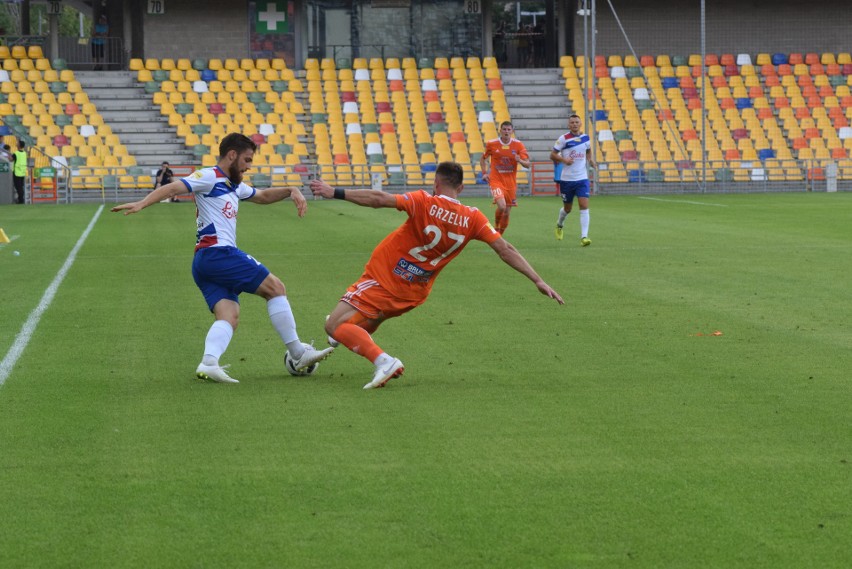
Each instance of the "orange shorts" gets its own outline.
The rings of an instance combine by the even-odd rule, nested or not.
[[[501,198],[503,198],[508,206],[515,207],[517,206],[516,194],[516,190],[505,190],[498,187],[493,186],[490,188],[493,199],[493,203],[495,203]]]
[[[340,300],[350,305],[366,317],[370,319],[383,320],[401,315],[411,310],[425,302],[426,298],[414,300],[400,299],[385,289],[371,276],[364,274],[357,282],[350,286]]]

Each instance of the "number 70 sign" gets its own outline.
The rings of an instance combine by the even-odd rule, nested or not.
[[[165,13],[165,0],[148,0],[147,5],[147,13],[151,15],[161,15]]]

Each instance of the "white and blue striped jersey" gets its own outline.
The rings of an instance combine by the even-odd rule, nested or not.
[[[586,155],[587,151],[591,148],[589,136],[585,133],[576,135],[569,132],[559,137],[554,145],[553,150],[559,153],[565,158],[570,158],[574,161],[572,165],[564,164],[562,168],[561,177],[561,181],[576,181],[588,179]]]
[[[236,224],[239,202],[254,196],[256,189],[242,182],[236,186],[218,166],[198,170],[181,180],[194,195],[196,206],[197,238],[195,250],[218,246],[229,246],[236,247]]]

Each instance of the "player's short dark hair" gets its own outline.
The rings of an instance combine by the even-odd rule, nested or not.
[[[21,149],[25,148],[26,146],[26,142],[23,140],[19,140],[18,143],[18,148]]]
[[[572,113],[569,117],[569,121],[572,118],[576,118],[580,119],[581,118],[578,114],[574,113]]]
[[[514,128],[513,125],[511,121],[503,121],[500,125],[501,130],[504,126],[509,126],[513,128]]]
[[[219,147],[219,155],[222,157],[232,150],[236,151],[238,155],[248,150],[256,151],[257,145],[249,138],[243,134],[235,133],[230,133],[221,140]]]
[[[445,187],[458,188],[463,185],[464,173],[462,166],[455,162],[448,161],[438,164],[435,175],[439,185]]]

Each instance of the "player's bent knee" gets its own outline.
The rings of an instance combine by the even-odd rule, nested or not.
[[[280,296],[286,295],[286,288],[281,280],[274,275],[270,273],[262,283],[255,293],[256,294],[268,300]]]

